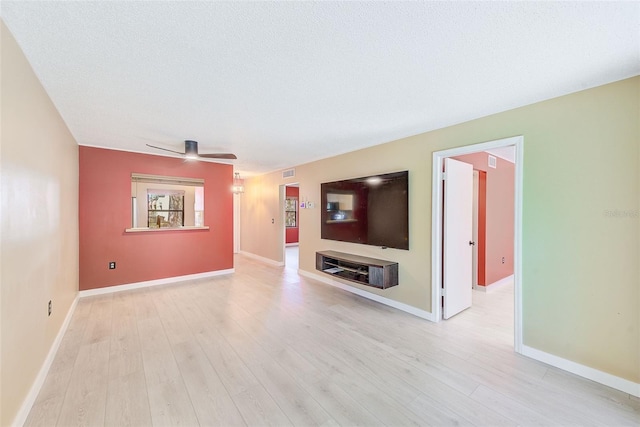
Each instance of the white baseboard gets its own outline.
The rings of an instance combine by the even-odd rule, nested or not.
[[[83,290],[79,292],[79,297],[82,298],[90,296],[106,294],[130,290],[154,286],[192,280],[212,277],[234,273],[235,269],[230,269],[207,272],[159,279],[134,283],[106,287],[87,290]]]
[[[298,274],[305,277],[313,279],[318,281],[344,290],[397,309],[430,321],[434,321],[432,313],[417,308],[373,293],[348,285],[332,279],[328,276],[312,273],[302,270],[298,270]]]
[[[490,293],[502,287],[510,285],[513,286],[514,282],[514,274],[506,277],[499,280],[488,285],[475,285],[474,289],[482,292],[486,292]]]
[[[63,338],[66,332],[78,302],[80,296],[76,295],[67,313],[59,331],[39,371],[37,376],[21,406],[12,424],[10,425],[20,426],[24,425],[29,414],[45,381],[50,368],[54,360]]]
[[[264,257],[248,252],[243,251],[239,251],[240,254],[260,261],[274,266],[283,266],[285,265],[284,261],[280,262]]]
[[[210,277],[234,273],[234,269],[216,271],[187,275],[122,285],[107,287],[103,288],[79,291],[69,309],[62,325],[35,380],[17,414],[12,425],[20,426],[24,424],[33,406],[42,387],[59,348],[62,340],[67,330],[79,299],[84,297],[111,293],[152,286]]]
[[[596,369],[538,350],[534,348],[523,345],[522,354],[533,359],[546,363],[550,365],[575,374],[585,378],[640,398],[640,383],[636,383]]]
[[[572,373],[640,398],[640,384],[594,369],[524,345],[522,354],[526,356]],[[381,303],[398,309],[425,319],[430,321],[434,321],[432,313],[427,312],[418,308],[347,285],[322,275],[312,273],[302,270],[297,271],[302,276],[313,279]],[[493,284],[494,288],[504,286],[514,279],[512,275]]]

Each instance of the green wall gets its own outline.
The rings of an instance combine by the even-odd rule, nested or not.
[[[410,173],[410,251],[391,250],[320,239],[320,209],[300,210],[300,269],[315,275],[315,251],[330,249],[397,261],[400,266],[400,285],[384,291],[364,289],[430,312],[431,284],[431,166],[433,152],[441,150],[520,135],[524,136],[523,238],[523,332],[525,345],[636,383],[640,382],[640,249],[640,174],[640,76],[354,152],[297,166],[295,180],[299,182],[301,199],[318,203],[320,199],[320,183],[350,177],[408,169]],[[279,171],[247,180],[242,206],[241,250],[282,262],[277,186],[287,183]]]

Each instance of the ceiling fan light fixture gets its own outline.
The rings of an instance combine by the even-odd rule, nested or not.
[[[185,140],[185,157],[188,159],[197,159],[198,157],[198,145],[197,141],[191,140]]]
[[[194,140],[184,140],[185,148],[184,152],[177,151],[149,144],[145,144],[149,147],[162,150],[181,155],[188,159],[210,158],[211,159],[228,159],[232,160],[237,159],[236,155],[232,153],[214,153],[198,154],[198,142]]]

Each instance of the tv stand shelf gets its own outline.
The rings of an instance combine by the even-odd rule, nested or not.
[[[316,269],[330,275],[346,280],[365,285],[383,289],[398,285],[398,263],[334,251],[321,251],[316,253]]]

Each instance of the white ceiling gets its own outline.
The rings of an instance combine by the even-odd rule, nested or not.
[[[154,153],[145,143],[154,143],[180,150],[186,138],[200,141],[200,153],[219,151],[236,153],[235,169],[246,175],[270,171],[428,131],[640,74],[640,2],[110,2],[2,2],[0,12],[79,144]]]

